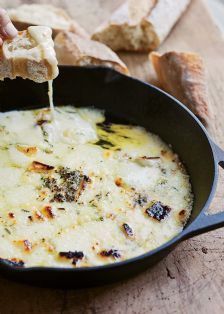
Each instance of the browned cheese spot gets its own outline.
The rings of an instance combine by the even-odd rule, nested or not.
[[[115,183],[118,187],[122,186],[123,182],[122,178],[119,177],[115,179]]]
[[[20,146],[18,145],[16,146],[17,150],[26,155],[30,157],[31,156],[35,155],[37,152],[37,147],[30,146],[24,147],[26,146]]]
[[[31,251],[32,247],[32,243],[28,240],[25,240],[23,241],[25,248],[26,251]]]
[[[33,161],[29,168],[30,171],[40,172],[44,172],[53,170],[54,168],[55,167],[42,163],[37,161]]]
[[[43,208],[43,212],[47,218],[54,218],[55,216],[55,212],[54,214],[53,210],[51,206],[46,206]]]

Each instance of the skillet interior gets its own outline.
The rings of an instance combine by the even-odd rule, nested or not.
[[[76,106],[93,106],[106,110],[108,120],[115,122],[120,121],[140,125],[152,132],[157,134],[166,142],[171,144],[182,160],[185,164],[190,175],[195,197],[194,206],[189,223],[193,221],[201,211],[209,196],[213,186],[215,170],[214,159],[213,153],[208,138],[196,119],[175,100],[153,87],[136,80],[126,77],[106,68],[92,68],[60,67],[60,75],[54,82],[54,101],[55,105],[62,105],[73,104]],[[17,79],[12,81],[8,80],[0,84],[0,111],[6,111],[16,109],[26,109],[44,106],[48,106],[47,89],[47,84],[37,84],[27,80]],[[145,265],[139,258],[135,258],[135,266],[132,271],[140,271],[140,267],[145,268],[164,256],[169,251],[158,249],[155,257],[145,256],[143,260]],[[113,275],[106,278],[99,278],[99,272],[103,272],[109,269],[116,273],[120,268],[110,266],[94,272],[92,284],[111,281],[116,279]],[[80,276],[80,283],[90,285],[90,280]],[[120,278],[129,274],[128,268],[126,271],[119,270]],[[121,267],[126,266],[124,261]],[[21,276],[22,279],[29,276]],[[32,273],[37,275],[37,271]],[[68,271],[67,274],[72,273]]]

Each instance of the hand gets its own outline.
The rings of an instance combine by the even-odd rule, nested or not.
[[[5,9],[0,8],[0,46],[2,45],[4,40],[7,39],[14,38],[17,34],[18,32],[12,23]]]

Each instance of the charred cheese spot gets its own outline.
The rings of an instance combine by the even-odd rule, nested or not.
[[[171,210],[171,208],[169,206],[165,205],[160,202],[155,202],[149,206],[146,210],[147,215],[152,218],[158,220],[156,221],[160,221],[167,217]]]
[[[128,238],[134,238],[134,234],[132,228],[126,223],[125,222],[122,226],[125,233]]]
[[[73,251],[75,252],[69,251],[67,252],[60,252],[59,255],[61,257],[65,257],[67,259],[71,259],[72,261],[72,265],[73,265],[77,266],[76,265],[78,261],[83,259],[84,257],[84,256],[83,252],[79,251]]]
[[[0,262],[3,262],[9,265],[9,266],[18,267],[24,267],[25,264],[23,260],[20,260],[16,258],[8,259],[0,258]]]
[[[112,258],[117,259],[121,257],[121,255],[119,251],[115,249],[112,249],[108,250],[104,250],[100,252],[100,255],[103,257],[114,257]]]

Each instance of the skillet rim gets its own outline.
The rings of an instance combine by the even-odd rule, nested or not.
[[[104,265],[93,266],[72,268],[70,267],[49,267],[44,266],[20,267],[11,265],[6,261],[0,259],[0,271],[7,270],[15,273],[32,272],[60,272],[58,273],[64,272],[68,273],[70,272],[79,273],[88,272],[101,271],[113,268],[117,268],[143,260],[149,258],[153,255],[159,254],[162,250],[167,250],[176,244],[182,241],[188,233],[188,229],[195,223],[200,219],[201,215],[205,213],[213,198],[216,191],[217,184],[218,180],[218,162],[215,150],[215,146],[206,129],[199,119],[184,105],[178,100],[173,96],[164,91],[158,87],[151,84],[140,79],[120,73],[113,69],[105,66],[81,66],[59,65],[59,74],[60,72],[60,68],[65,69],[82,70],[80,69],[95,71],[104,71],[120,77],[122,79],[131,80],[139,84],[143,84],[148,88],[154,89],[157,93],[162,93],[166,97],[170,98],[173,102],[188,114],[196,123],[200,128],[208,143],[211,150],[211,154],[213,158],[213,162],[214,170],[212,181],[212,187],[209,194],[207,199],[196,218],[185,227],[181,232],[171,239],[160,246],[154,249],[142,254],[128,259],[123,261],[111,263]]]

